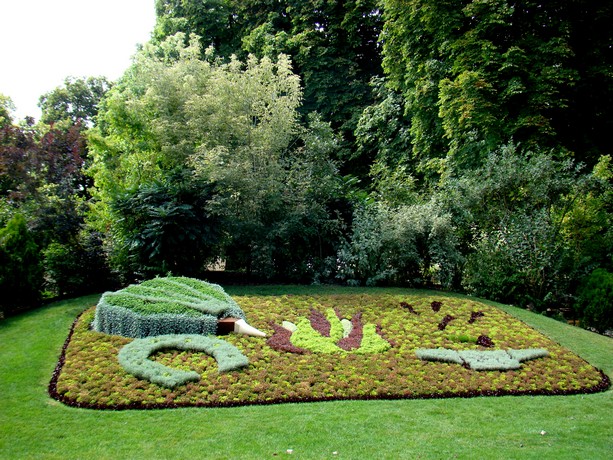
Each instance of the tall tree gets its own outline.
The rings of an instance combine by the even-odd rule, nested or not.
[[[383,36],[384,64],[391,85],[405,96],[408,115],[411,119],[412,154],[419,170],[432,173],[476,167],[482,163],[488,152],[512,139],[525,149],[552,148],[594,164],[600,154],[611,150],[610,135],[607,144],[601,131],[610,124],[610,104],[597,102],[598,113],[588,110],[585,104],[588,82],[595,84],[594,90],[606,101],[610,99],[613,86],[613,74],[611,70],[610,30],[613,8],[609,5],[597,8],[592,1],[533,1],[483,0],[466,2],[413,0],[407,1],[383,0],[385,23]],[[587,141],[584,132],[593,133],[594,141]]]
[[[330,216],[326,207],[336,183],[336,166],[330,159],[336,145],[328,127],[315,118],[307,129],[301,124],[298,111],[302,98],[299,77],[292,72],[290,58],[281,54],[277,59],[249,57],[245,63],[233,58],[227,61],[215,57],[211,48],[202,53],[198,36],[192,36],[186,46],[185,35],[180,32],[158,44],[147,44],[136,57],[134,65],[109,93],[90,137],[93,155],[91,171],[96,180],[100,228],[110,228],[116,247],[126,246],[126,236],[134,235],[133,229],[119,229],[120,222],[134,222],[141,226],[146,222],[158,222],[156,214],[173,209],[184,217],[191,213],[184,206],[194,203],[176,202],[173,193],[150,190],[154,184],[162,184],[166,191],[175,189],[168,181],[170,177],[184,177],[210,184],[205,199],[207,213],[223,221],[225,254],[235,266],[269,274],[282,273],[281,264],[287,264],[300,249],[296,246],[279,248],[276,242],[302,238],[302,249],[320,248],[312,243],[328,231],[335,215]],[[133,203],[148,214],[139,216],[129,215],[130,207],[121,203]],[[153,196],[160,205],[153,211],[143,204]],[[157,266],[165,266],[158,258]],[[163,237],[154,241],[168,241]]]
[[[159,40],[177,31],[189,33],[194,32],[201,36],[204,48],[212,44],[220,55],[228,59],[232,53],[244,58],[247,53],[274,58],[282,53],[290,56],[304,87],[304,99],[300,111],[304,116],[316,110],[345,138],[344,159],[355,159],[349,170],[363,171],[363,159],[355,158],[353,133],[362,110],[373,101],[369,84],[371,78],[381,75],[381,59],[378,38],[382,25],[382,17],[377,0],[329,1],[325,0],[294,1],[246,0],[158,0],[156,35]]]
[[[39,106],[42,111],[41,121],[48,124],[57,123],[67,120],[73,125],[78,123],[87,124],[91,124],[98,111],[98,107],[101,100],[112,85],[105,77],[97,77],[79,78],[67,77],[63,85],[41,96],[39,100]]]
[[[11,114],[14,109],[15,111],[15,106],[10,98],[0,93],[0,129],[12,123],[12,116]]]

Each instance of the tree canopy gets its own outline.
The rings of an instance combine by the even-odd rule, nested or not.
[[[541,309],[575,306],[587,325],[606,312],[584,313],[599,303],[593,280],[608,280],[613,267],[613,168],[611,164],[613,117],[613,5],[591,1],[475,0],[462,1],[390,0],[305,1],[233,0],[156,0],[157,21],[151,39],[138,50],[131,65],[116,83],[100,77],[67,78],[63,85],[41,97],[42,122],[13,120],[11,98],[0,96],[0,235],[5,235],[4,260],[15,261],[27,252],[29,278],[43,290],[59,295],[98,286],[94,279],[126,282],[162,274],[205,276],[211,263],[223,261],[228,272],[287,281],[449,288]],[[0,284],[17,282],[6,273]]]

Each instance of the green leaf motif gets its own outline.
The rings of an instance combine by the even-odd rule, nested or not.
[[[308,318],[300,317],[295,325],[290,326],[284,322],[284,327],[292,332],[290,339],[291,344],[296,347],[316,353],[322,353],[326,354],[337,353],[343,353],[370,354],[381,353],[391,348],[390,343],[381,337],[377,332],[375,324],[367,324],[363,326],[361,343],[359,347],[350,351],[345,350],[338,346],[338,342],[348,336],[350,332],[351,323],[345,319],[339,319],[334,309],[330,308],[326,310],[326,318],[330,324],[330,336],[328,337],[315,330]]]

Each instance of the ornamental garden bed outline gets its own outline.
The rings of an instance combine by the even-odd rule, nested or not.
[[[95,409],[154,409],[196,406],[214,407],[340,400],[431,398],[509,395],[557,395],[600,392],[610,388],[609,378],[584,360],[517,319],[494,307],[472,299],[442,295],[382,294],[374,290],[370,293],[326,295],[234,296],[251,325],[266,333],[267,338],[231,334],[221,337],[248,358],[248,366],[221,373],[214,358],[202,352],[178,349],[157,351],[150,359],[169,368],[196,372],[201,378],[170,388],[131,375],[119,364],[118,355],[122,348],[135,339],[101,333],[92,329],[96,307],[84,311],[74,322],[49,385],[49,395],[67,405]],[[444,355],[447,349],[452,357],[491,353],[498,359],[505,349],[511,357],[522,356],[520,365],[509,369],[479,370],[456,358],[428,360],[419,357]],[[301,329],[301,335],[291,341],[297,329]],[[532,352],[512,352],[527,349]]]

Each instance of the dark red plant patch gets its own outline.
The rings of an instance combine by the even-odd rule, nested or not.
[[[290,339],[293,332],[285,328],[270,321],[270,325],[274,330],[274,334],[267,340],[267,344],[271,347],[277,350],[293,353],[303,354],[310,353],[310,351],[296,346],[292,344]]]
[[[432,301],[431,306],[432,310],[435,312],[439,312],[443,304],[439,301]]]
[[[363,325],[361,320],[362,314],[360,311],[351,317],[352,329],[348,336],[343,338],[337,342],[337,346],[342,349],[346,351],[350,351],[359,348],[361,344],[363,336]]]
[[[401,307],[406,309],[411,313],[415,315],[419,315],[420,313],[416,311],[412,305],[406,302],[402,301],[400,304]]]
[[[476,319],[484,316],[484,313],[481,311],[473,311],[472,313],[471,311],[471,316],[469,320],[468,321],[469,324],[473,324],[476,320]]]
[[[491,338],[485,335],[480,335],[477,339],[477,345],[490,348],[494,346],[494,344]]]
[[[451,321],[455,319],[456,318],[450,315],[446,315],[441,321],[438,325],[438,329],[440,330],[444,330],[446,328],[450,321]]]
[[[323,313],[315,309],[311,309],[309,319],[312,327],[324,337],[330,337],[331,324],[330,323]]]

